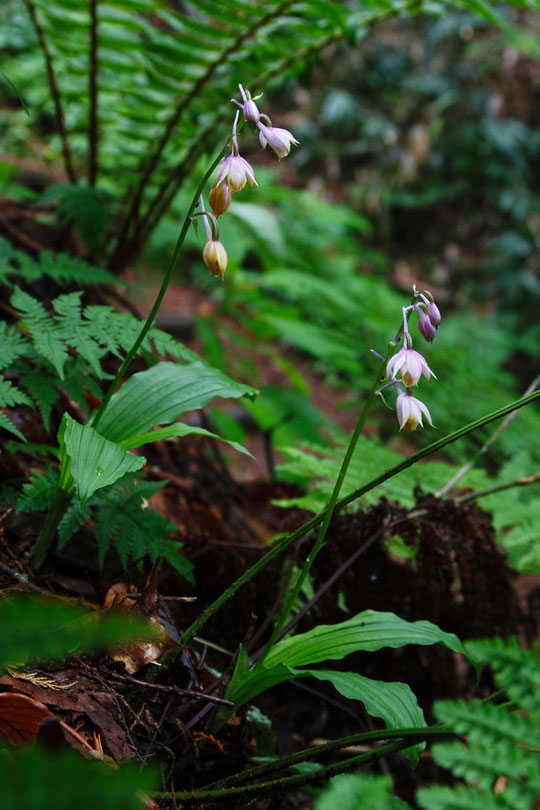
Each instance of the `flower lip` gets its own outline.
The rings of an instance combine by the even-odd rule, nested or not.
[[[247,181],[252,186],[257,185],[253,169],[249,163],[244,158],[239,155],[231,154],[220,163],[218,167],[214,184],[216,186],[221,183],[226,182],[232,192],[238,192],[245,186]]]
[[[429,425],[433,427],[431,416],[427,407],[418,399],[406,392],[399,392],[396,403],[396,412],[400,429],[406,432],[411,432],[415,430],[419,424],[423,427],[422,414],[426,417]]]
[[[387,376],[394,377],[401,371],[402,380],[407,387],[418,384],[422,374],[429,380],[432,375],[436,378],[422,355],[414,350],[404,347],[391,358],[387,364],[386,371]]]

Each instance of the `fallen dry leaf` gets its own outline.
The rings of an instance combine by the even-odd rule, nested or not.
[[[114,609],[139,615],[145,616],[156,631],[156,638],[151,641],[136,642],[108,651],[111,658],[116,661],[123,662],[128,673],[133,674],[147,664],[156,661],[165,650],[172,649],[178,646],[177,642],[163,626],[165,622],[168,628],[172,630],[172,620],[169,613],[162,618],[161,613],[164,609],[162,600],[157,596],[156,579],[152,573],[139,601],[129,595],[136,591],[125,583],[117,583],[110,588],[105,597],[102,609]]]

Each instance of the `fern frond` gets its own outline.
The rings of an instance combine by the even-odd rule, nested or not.
[[[178,553],[182,543],[171,540],[171,535],[178,531],[178,527],[156,511],[145,507],[144,501],[164,486],[166,482],[152,483],[135,479],[127,483],[104,490],[95,501],[96,507],[95,530],[98,547],[98,558],[101,566],[110,547],[116,550],[125,568],[130,560],[136,561],[147,555],[153,560],[161,556],[165,559],[189,581],[193,581],[192,564]]]
[[[43,368],[21,375],[20,384],[30,395],[41,415],[46,430],[50,429],[50,418],[53,406],[58,398],[58,380]]]
[[[422,807],[426,810],[480,810],[511,810],[506,802],[489,790],[481,791],[468,786],[458,785],[454,788],[437,785],[419,789],[417,793],[417,797]]]
[[[81,506],[79,499],[75,499],[69,506],[62,518],[58,526],[58,551],[61,551],[67,542],[92,516],[92,510],[88,502]]]
[[[21,327],[27,329],[34,348],[39,355],[52,364],[59,377],[63,380],[63,368],[68,356],[67,347],[58,334],[54,322],[41,303],[18,287],[16,287],[11,299],[11,305],[21,313]]]
[[[418,801],[427,810],[448,810],[484,807],[500,810],[530,810],[540,790],[540,774],[538,768],[538,747],[540,743],[540,701],[538,694],[540,683],[540,666],[533,652],[521,649],[516,639],[491,639],[467,643],[467,651],[481,661],[487,662],[493,667],[497,684],[508,693],[517,708],[509,709],[508,705],[495,706],[488,702],[475,701],[471,703],[444,701],[435,704],[435,715],[454,732],[467,735],[467,745],[457,742],[436,744],[433,748],[433,755],[437,763],[453,772],[456,777],[464,779],[467,784],[451,788],[435,786],[418,790]]]
[[[58,486],[58,474],[49,466],[42,472],[33,469],[30,480],[23,485],[21,493],[17,499],[16,506],[16,512],[18,513],[37,511],[46,511],[51,503]]]
[[[495,680],[498,686],[506,691],[511,699],[538,718],[540,726],[540,666],[537,655],[538,650],[523,650],[516,638],[512,637],[505,641],[497,637],[492,639],[467,642],[467,648],[473,657],[480,661],[490,665],[495,672]]]
[[[0,427],[16,436],[24,442],[26,441],[25,437],[22,433],[13,423],[6,414],[0,411]]]
[[[29,344],[28,340],[23,336],[17,328],[8,326],[3,320],[0,324],[0,343],[1,347],[0,362],[0,370],[7,368],[20,356],[24,355]]]
[[[109,200],[101,190],[96,189],[92,186],[76,185],[65,183],[49,186],[39,200],[44,203],[56,202],[56,211],[61,222],[71,226],[82,236],[93,256],[99,255],[110,217]]]
[[[103,373],[100,363],[103,352],[93,335],[91,325],[83,320],[81,309],[81,300],[82,292],[76,292],[60,296],[53,301],[54,310],[58,316],[57,321],[57,335],[68,343],[87,361],[96,377],[102,377]]]
[[[11,407],[18,404],[26,404],[33,408],[33,403],[26,394],[14,385],[10,380],[4,379],[0,379],[0,408],[7,406]]]

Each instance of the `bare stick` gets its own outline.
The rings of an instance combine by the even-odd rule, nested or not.
[[[472,460],[459,469],[455,475],[435,494],[435,497],[440,498],[447,494],[476,464],[479,459],[487,452],[489,448],[518,415],[519,411],[514,411],[507,416],[490,437],[473,457]],[[537,375],[524,393],[523,397],[527,396],[535,390],[540,380],[540,375]]]

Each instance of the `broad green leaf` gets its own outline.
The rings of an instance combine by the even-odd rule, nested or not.
[[[418,703],[415,695],[407,684],[399,682],[386,682],[370,679],[357,673],[326,670],[310,670],[311,676],[319,680],[328,681],[346,698],[360,700],[365,706],[367,712],[372,716],[382,718],[388,728],[398,728],[427,727],[424,714]],[[417,764],[420,752],[425,748],[425,743],[420,743],[402,751],[409,759],[414,767]]]
[[[82,505],[98,489],[114,483],[127,473],[136,472],[145,464],[145,459],[128,453],[123,447],[106,439],[89,425],[81,425],[65,413],[59,433],[59,440],[71,461],[71,471],[77,493]]]
[[[455,634],[445,632],[431,622],[425,621],[408,622],[389,612],[380,612],[367,610],[346,621],[333,625],[319,625],[309,632],[291,637],[276,644],[265,659],[266,666],[270,667],[280,663],[290,666],[298,666],[307,665],[331,659],[341,659],[355,651],[375,651],[384,647],[400,647],[409,644],[429,645],[440,642],[455,652],[464,652],[461,642]]]
[[[227,443],[237,451],[246,455],[253,459],[253,456],[247,449],[237,442],[226,439],[203,428],[191,426],[181,423],[176,422],[171,425],[148,432],[136,435],[120,442],[121,446],[127,449],[137,448],[143,445],[151,442],[194,434],[206,436]]]
[[[414,694],[408,685],[397,682],[386,682],[373,680],[356,673],[327,670],[299,669],[281,664],[271,667],[264,664],[242,672],[237,668],[227,690],[227,699],[233,701],[237,707],[251,700],[257,695],[280,683],[300,677],[313,677],[319,680],[330,681],[338,691],[346,697],[362,701],[369,715],[381,718],[389,728],[426,727],[425,718]],[[422,746],[414,745],[406,752],[415,765]]]
[[[234,398],[245,396],[254,396],[256,392],[253,388],[233,381],[221,372],[202,363],[194,363],[187,365],[178,365],[168,362],[161,362],[147,370],[133,375],[112,398],[108,407],[98,426],[100,434],[112,441],[120,443],[133,438],[138,434],[145,433],[155,426],[171,423],[186,411],[202,408],[215,397]]]

